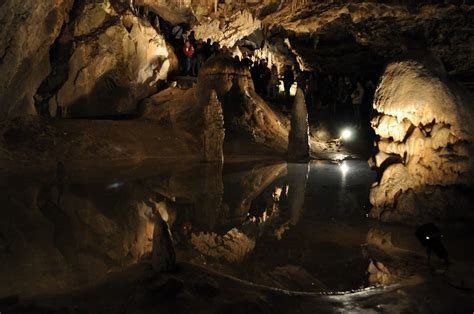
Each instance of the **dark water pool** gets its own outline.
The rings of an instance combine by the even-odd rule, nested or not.
[[[366,240],[368,229],[365,213],[370,185],[376,178],[364,161],[351,160],[338,163],[315,161],[308,164],[290,164],[274,162],[254,162],[225,164],[167,163],[152,161],[137,165],[93,164],[66,164],[58,170],[19,171],[1,172],[0,177],[0,212],[0,297],[14,294],[27,295],[65,290],[95,281],[109,272],[147,258],[151,250],[154,223],[150,207],[155,207],[167,221],[172,233],[178,260],[195,263],[252,282],[285,289],[310,291],[347,290],[367,285],[367,268],[369,263],[361,246]]]

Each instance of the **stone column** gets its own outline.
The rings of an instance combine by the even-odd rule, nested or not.
[[[208,102],[203,105],[203,122],[204,124],[202,136],[204,155],[205,161],[219,162],[223,162],[224,155],[223,154],[223,146],[225,134],[223,112],[222,107],[217,97],[216,91],[212,90],[210,94],[210,98]]]
[[[287,155],[287,159],[290,161],[300,161],[309,159],[310,154],[309,133],[308,114],[305,102],[304,92],[298,87],[293,103],[291,121],[291,128],[289,134],[289,141]]]

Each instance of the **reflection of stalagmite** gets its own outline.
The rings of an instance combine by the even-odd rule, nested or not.
[[[162,219],[158,218],[156,223],[155,223],[153,235],[152,263],[153,270],[159,272],[165,272],[174,270],[176,262],[175,253],[172,241],[171,236],[167,223]]]
[[[191,242],[198,251],[205,255],[219,258],[223,258],[230,262],[234,262],[242,260],[246,256],[254,250],[256,244],[255,240],[250,238],[244,233],[234,228],[227,232],[225,235],[221,236],[214,233],[205,233],[203,232],[192,234]]]
[[[305,197],[306,183],[308,178],[309,170],[309,164],[290,164],[290,162],[287,166],[288,172],[289,191],[288,192],[288,205],[290,216],[291,224],[296,225],[299,220],[304,208],[304,201]]]
[[[217,97],[216,91],[212,89],[209,101],[205,104],[203,104],[203,108],[204,128],[202,136],[205,160],[210,161],[223,161],[223,146],[225,133],[224,126],[224,120],[222,107]]]
[[[277,164],[261,166],[263,165],[257,165],[249,171],[240,172],[235,174],[226,176],[225,181],[226,185],[236,187],[231,191],[226,191],[226,202],[230,207],[232,216],[237,217],[246,215],[250,208],[252,201],[266,188],[279,177],[285,173],[286,163],[279,163]]]
[[[309,158],[310,147],[309,144],[309,133],[308,114],[305,102],[304,92],[298,87],[295,97],[294,102],[292,109],[291,124],[291,128],[289,134],[289,142],[288,147],[287,156],[289,160],[303,160]]]
[[[201,228],[208,228],[212,229],[215,225],[221,208],[224,190],[224,187],[222,177],[222,162],[216,162],[214,163],[209,163],[203,164],[202,169],[203,173],[201,175],[202,180],[201,185],[201,193],[196,200],[196,208],[197,212],[196,219]]]

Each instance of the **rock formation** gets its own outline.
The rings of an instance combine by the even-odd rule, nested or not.
[[[2,7],[0,19],[5,22],[0,34],[1,41],[0,50],[2,75],[0,98],[2,105],[0,112],[3,115],[20,116],[41,114],[48,116],[73,117],[94,117],[135,112],[138,102],[156,91],[156,83],[161,80],[166,80],[168,72],[174,66],[170,61],[170,52],[163,38],[148,22],[120,9],[117,3],[110,1],[89,3],[83,2],[72,5],[72,1],[62,1],[52,4],[23,3],[17,5],[12,1],[7,1]]]
[[[59,40],[67,41],[64,37],[73,35],[75,47],[68,62],[68,77],[56,93],[49,101],[49,112],[51,116],[61,115],[65,117],[93,117],[113,115],[135,112],[139,101],[156,92],[156,82],[166,80],[171,66],[169,58],[170,53],[163,37],[147,21],[141,20],[129,13],[119,14],[105,5],[90,4],[85,6],[82,13],[75,23],[69,34],[62,34]],[[49,78],[54,81],[54,76]]]
[[[63,24],[68,18],[68,12],[72,5],[72,1],[50,1],[38,3],[37,1],[22,1],[8,0],[2,2],[0,9],[0,20],[2,24],[0,31],[0,116],[15,116],[36,115],[34,96],[42,81],[47,77],[51,70],[49,59],[49,51],[51,46],[60,32]]]
[[[202,134],[204,157],[206,161],[223,162],[224,158],[223,151],[223,147],[225,134],[224,125],[224,119],[221,105],[214,90],[212,90],[209,101],[203,105],[203,130]]]
[[[176,259],[173,244],[168,226],[166,222],[162,218],[158,217],[154,227],[153,236],[153,240],[152,257],[151,261],[152,265],[154,271],[159,272],[167,272],[175,270],[176,264]]]
[[[226,133],[226,138],[244,137],[253,142],[276,151],[282,152],[286,150],[288,138],[287,122],[285,118],[279,115],[274,111],[270,107],[255,91],[249,70],[232,58],[225,56],[220,56],[209,59],[199,73],[198,82],[196,89],[196,97],[201,101],[206,102],[210,97],[211,91],[215,90],[223,108]]]
[[[302,90],[298,87],[294,100],[291,118],[291,128],[289,134],[287,157],[290,161],[296,161],[308,159],[310,154],[309,133],[308,114],[305,101],[305,96]]]
[[[370,195],[370,200],[373,206],[372,216],[386,220],[412,220],[437,219],[456,216],[470,205],[465,196],[456,186],[472,184],[472,144],[474,132],[472,121],[474,114],[472,98],[467,92],[447,79],[442,66],[434,62],[420,62],[409,60],[388,65],[382,77],[375,96],[374,107],[379,114],[372,120],[372,126],[379,138],[376,143],[379,151],[373,164],[382,172],[379,182],[373,185]]]

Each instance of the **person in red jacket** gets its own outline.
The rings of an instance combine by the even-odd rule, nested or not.
[[[192,67],[193,56],[195,51],[193,46],[191,45],[190,41],[187,40],[184,45],[183,47],[183,51],[185,58],[185,75],[189,75],[190,72]]]

